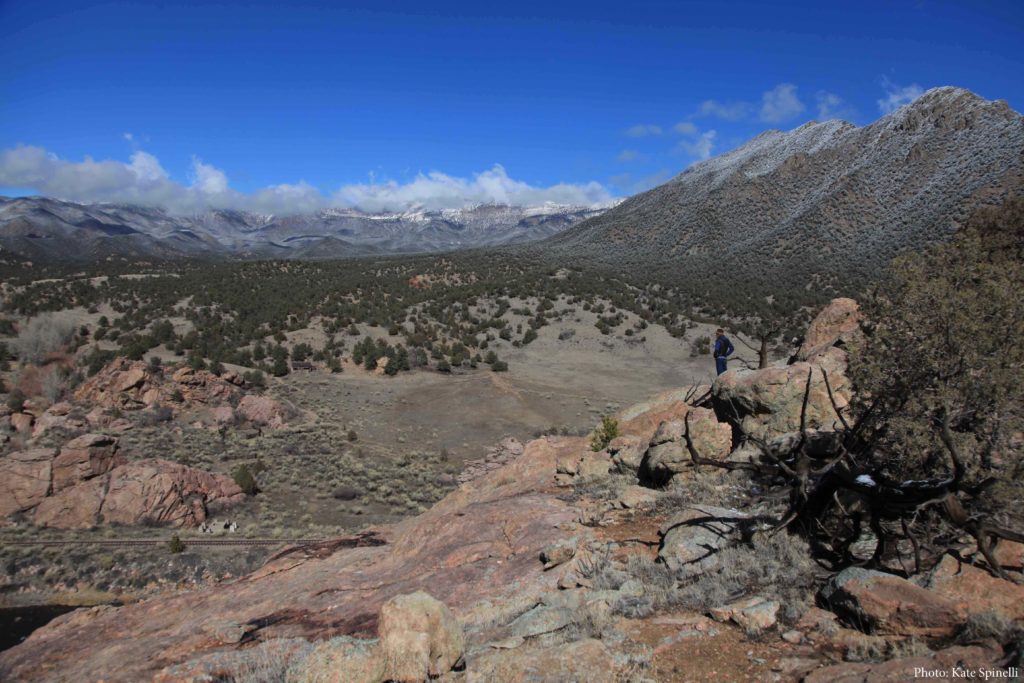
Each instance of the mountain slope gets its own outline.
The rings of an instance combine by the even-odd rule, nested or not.
[[[623,274],[651,273],[712,297],[748,295],[780,290],[846,288],[877,275],[894,254],[907,249],[918,249],[951,233],[978,205],[997,202],[1024,187],[1024,119],[1001,101],[989,102],[965,90],[947,87],[929,91],[916,101],[862,128],[842,121],[810,122],[790,132],[768,131],[733,151],[695,165],[665,184],[631,198],[612,209],[537,245],[557,258],[612,267]]]
[[[585,219],[599,214],[606,208],[551,205],[527,207],[484,205],[454,210],[370,214],[350,209],[325,209],[315,213],[280,217],[239,211],[218,210],[191,216],[174,216],[159,208],[109,204],[84,205],[43,197],[0,198],[0,249],[28,259],[51,261],[88,261],[110,257],[137,258],[228,257],[321,259],[390,253],[422,253],[520,243],[549,237]]]

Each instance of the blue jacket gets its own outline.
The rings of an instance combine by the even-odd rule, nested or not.
[[[716,338],[713,355],[714,358],[727,357],[731,355],[735,350],[733,345],[726,335],[721,335]]]

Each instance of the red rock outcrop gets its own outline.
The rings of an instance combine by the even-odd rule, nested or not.
[[[182,526],[196,526],[205,520],[210,510],[244,501],[244,494],[231,478],[163,460],[148,460],[126,463],[118,451],[117,438],[101,434],[86,434],[67,443],[60,449],[39,449],[13,453],[0,460],[0,520],[18,512],[28,513],[36,525],[64,528],[85,528],[103,522],[130,524],[152,523]]]
[[[75,392],[74,397],[77,402],[87,405],[128,410],[133,410],[160,404],[180,401],[186,404],[213,405],[229,402],[242,395],[241,387],[245,382],[234,373],[226,373],[219,377],[205,370],[194,371],[186,366],[177,367],[168,379],[164,370],[150,366],[144,362],[117,358],[80,386]]]
[[[123,358],[117,358],[101,369],[98,373],[81,384],[73,394],[76,402],[88,405],[131,410],[154,404],[159,397],[148,393],[152,388],[161,384],[162,380],[161,374],[142,361],[133,361]]]
[[[113,468],[107,474],[86,480],[42,500],[32,516],[37,525],[61,528],[84,528],[103,522],[135,525],[146,523],[193,527],[206,520],[209,510],[233,505],[244,500],[245,495],[232,479],[169,461],[153,459],[133,462]]]
[[[320,639],[340,634],[374,634],[381,605],[398,595],[427,589],[457,614],[485,600],[525,600],[555,588],[558,578],[554,572],[545,572],[538,558],[542,548],[580,531],[570,531],[581,511],[557,497],[553,481],[557,456],[589,447],[584,438],[547,438],[528,443],[522,455],[507,466],[464,485],[422,515],[378,531],[388,545],[350,548],[318,558],[300,551],[279,557],[248,577],[229,584],[143,602],[74,619],[60,619],[39,630],[18,647],[0,653],[0,669],[14,680],[51,678],[58,672],[67,679],[122,681],[187,679],[187,664],[161,674],[161,670],[230,647],[196,626],[228,618],[239,623],[258,624],[254,638],[297,637]]]
[[[181,367],[172,374],[173,386],[172,391],[177,389],[185,402],[204,405],[222,403],[227,402],[241,395],[239,388],[244,382],[241,377],[233,373],[225,373],[219,377],[205,370],[194,371],[188,367]]]

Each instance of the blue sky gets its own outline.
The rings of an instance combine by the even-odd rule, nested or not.
[[[0,0],[0,193],[51,193],[75,199],[125,199],[161,203],[182,210],[220,204],[285,212],[334,203],[386,209],[417,203],[442,206],[487,199],[517,201],[594,201],[632,193],[673,176],[695,161],[727,150],[767,128],[790,129],[810,119],[841,117],[862,126],[926,88],[944,85],[964,86],[989,99],[1005,99],[1019,112],[1024,103],[1024,2],[710,2],[522,3],[378,2],[68,2]]]

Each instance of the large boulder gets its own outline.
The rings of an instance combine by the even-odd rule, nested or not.
[[[798,361],[805,361],[815,358],[834,346],[840,346],[846,348],[860,344],[864,340],[860,325],[862,314],[856,301],[849,298],[838,298],[832,300],[815,318],[809,326],[802,344],[794,358]]]
[[[14,513],[27,510],[39,504],[50,493],[52,482],[52,464],[57,450],[44,448],[11,453],[0,460],[0,517],[5,517]]]
[[[235,413],[242,418],[256,424],[267,426],[276,429],[284,427],[287,421],[290,411],[281,403],[267,396],[247,395],[240,400]]]
[[[847,364],[846,352],[833,346],[810,362],[798,362],[791,365],[771,367],[754,371],[733,370],[720,375],[713,386],[712,395],[716,414],[722,419],[730,422],[744,433],[758,438],[769,439],[786,433],[799,431],[806,384],[810,373],[811,385],[806,414],[806,427],[821,430],[834,430],[838,418],[830,400],[822,371],[826,372],[838,408],[843,409],[850,403],[851,387],[845,373]]]
[[[53,492],[55,493],[79,482],[107,472],[125,461],[117,454],[118,438],[101,434],[87,434],[74,439],[63,446],[53,462]]]
[[[626,435],[617,437],[611,441],[606,449],[611,457],[612,462],[616,470],[622,474],[631,474],[635,475],[638,471],[648,446],[647,440],[637,435]]]
[[[31,433],[34,422],[34,418],[31,414],[25,413],[13,413],[9,418],[10,424],[14,431],[23,434]]]
[[[422,590],[411,594],[400,595],[383,604],[380,612],[379,629],[381,650],[385,664],[384,680],[406,683],[416,683],[438,677],[449,672],[461,662],[464,654],[464,639],[461,627],[444,604]]]
[[[36,525],[63,528],[83,528],[102,522],[134,525],[148,523],[188,527],[197,526],[206,519],[209,511],[241,502],[246,496],[232,479],[169,461],[155,459],[137,461],[116,467],[106,474],[83,481],[41,501],[33,515]]]
[[[705,408],[690,408],[687,417],[661,422],[642,460],[638,473],[641,480],[660,485],[664,484],[675,475],[693,467],[692,458],[687,448],[684,436],[687,420],[693,445],[701,457],[718,460],[726,459],[732,446],[732,431],[730,425],[718,421],[713,411]]]
[[[963,605],[897,576],[852,566],[832,577],[819,593],[820,601],[851,625],[869,633],[888,635],[931,637],[947,637],[953,635],[966,618],[966,613]]]

